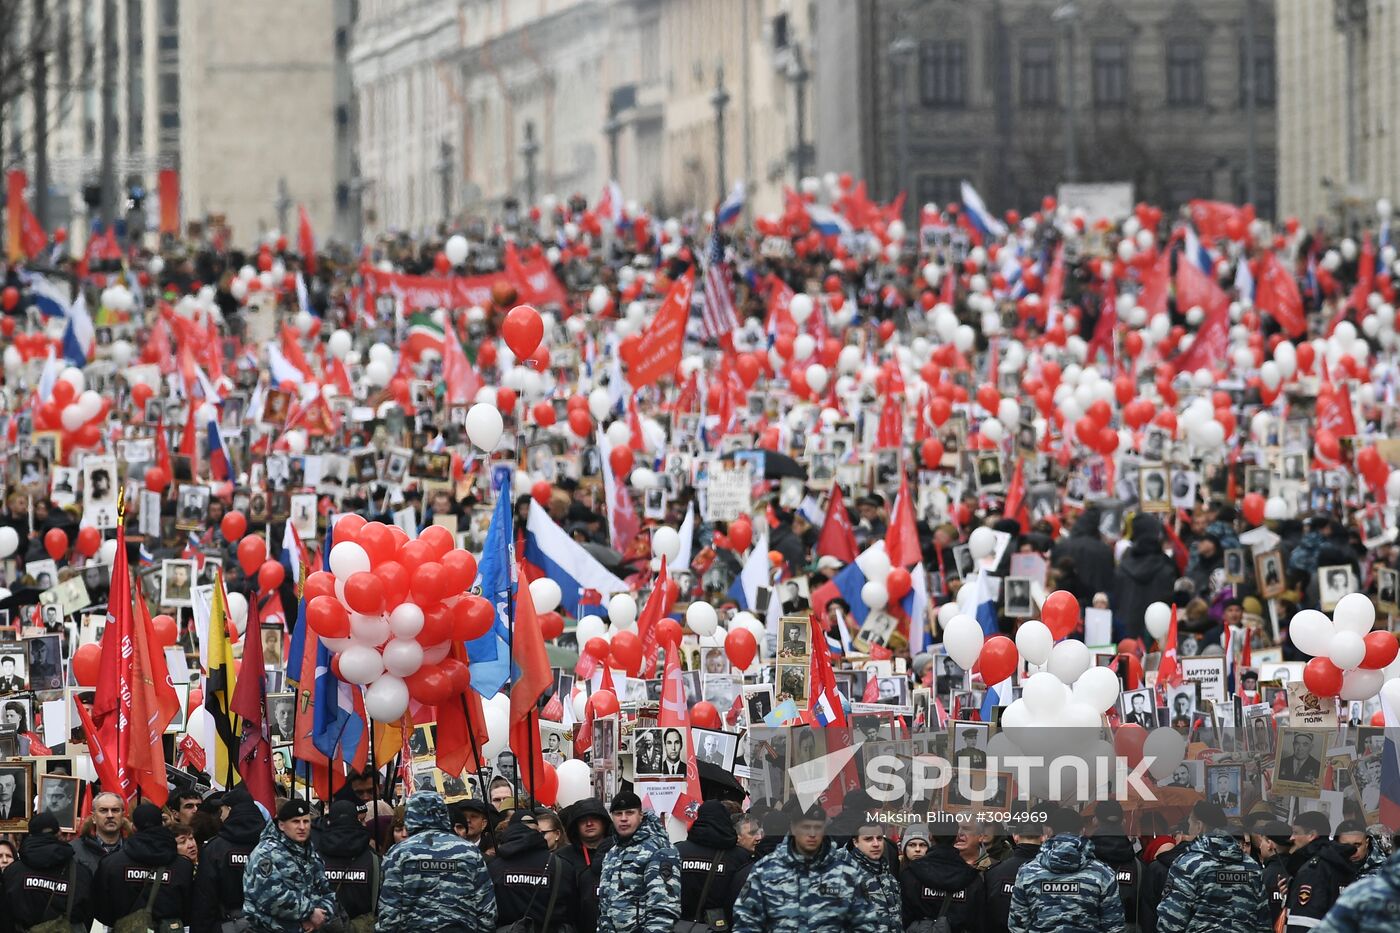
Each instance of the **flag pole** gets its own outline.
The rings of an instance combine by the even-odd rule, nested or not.
[[[373,798],[377,804],[379,797],[379,771],[375,749],[374,734],[374,721],[366,715],[369,749],[369,764],[371,771]]]
[[[516,446],[517,468],[522,469],[526,466],[524,435],[524,416],[525,404],[522,392],[517,397],[515,414],[517,442]],[[529,770],[528,787],[532,804],[534,801],[535,776],[533,764],[537,725],[527,714],[526,745],[527,766]],[[509,624],[510,646],[510,664],[509,673],[513,690],[515,685],[515,624],[516,606],[512,604]],[[528,585],[524,578],[522,563],[517,559],[513,569],[518,575],[517,588]],[[520,763],[517,759],[515,771],[515,794],[518,803],[521,772]]]

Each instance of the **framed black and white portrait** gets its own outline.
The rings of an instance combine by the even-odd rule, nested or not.
[[[695,755],[697,762],[704,762],[728,772],[733,770],[738,747],[739,735],[735,733],[693,727],[691,731],[695,747]]]

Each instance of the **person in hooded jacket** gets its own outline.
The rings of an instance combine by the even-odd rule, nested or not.
[[[1171,603],[1178,574],[1177,566],[1162,550],[1163,529],[1159,519],[1150,514],[1138,514],[1132,521],[1132,542],[1119,563],[1114,578],[1112,606],[1116,622],[1121,625],[1125,637],[1143,638],[1145,632],[1144,618],[1147,607],[1155,602]]]
[[[717,915],[724,920],[726,929],[732,921],[732,910],[739,891],[739,877],[743,869],[752,862],[749,853],[738,846],[738,837],[728,811],[720,800],[710,800],[701,804],[687,839],[676,845],[680,860],[681,884],[681,920],[714,923],[710,918]]]
[[[312,842],[323,859],[326,881],[331,885],[340,908],[350,920],[375,913],[380,874],[378,857],[370,847],[371,833],[360,821],[357,807],[353,802],[341,800],[333,802],[321,829]]]
[[[1075,586],[1071,591],[1083,606],[1089,606],[1097,592],[1109,592],[1113,586],[1114,550],[1101,538],[1100,529],[1101,515],[1097,508],[1090,507],[1076,520],[1068,536],[1056,543],[1051,552],[1051,563],[1058,563],[1066,557],[1073,562]]]
[[[480,849],[452,832],[446,805],[441,795],[435,792],[417,792],[409,797],[404,818],[409,837],[392,848],[385,856],[376,929],[380,933],[415,933],[420,930],[432,930],[438,933],[494,933],[498,911],[493,886]]]
[[[1171,867],[1177,859],[1185,855],[1192,837],[1188,832],[1176,833],[1174,844],[1161,846],[1147,863],[1142,875],[1138,908],[1138,920],[1140,933],[1157,933],[1157,911],[1164,894]]]
[[[237,922],[243,915],[243,875],[249,856],[256,845],[267,822],[251,795],[241,784],[224,795],[222,806],[229,808],[217,835],[205,844],[195,873],[191,933],[220,933],[224,922]]]
[[[679,856],[657,816],[651,812],[643,812],[641,799],[634,792],[624,791],[614,796],[609,806],[616,832],[616,841],[604,857],[599,887],[599,933],[669,933],[681,918]]]
[[[1287,904],[1286,933],[1305,933],[1315,928],[1339,898],[1342,890],[1354,879],[1357,866],[1350,859],[1354,848],[1329,839],[1331,828],[1327,815],[1318,811],[1309,811],[1297,815],[1293,821],[1294,847],[1288,862],[1291,879]]]
[[[1226,831],[1227,819],[1220,806],[1202,800],[1192,808],[1190,829],[1198,835],[1170,868],[1165,892],[1157,912],[1157,930],[1161,933],[1266,933],[1270,930],[1268,905],[1264,892],[1261,866],[1246,854],[1239,841]]]
[[[1051,825],[1054,835],[1044,843],[1039,853],[1019,870],[1013,890],[1008,926],[1011,933],[1116,933],[1125,929],[1122,904],[1118,892],[1115,872],[1094,857],[1093,842],[1080,836],[1082,821],[1078,814],[1068,809],[1059,809],[1052,814]]]
[[[575,873],[569,865],[550,852],[546,838],[534,824],[530,814],[522,811],[517,813],[497,836],[496,856],[487,865],[494,886],[498,926],[506,926],[528,918],[541,933],[554,933],[573,918],[576,899]],[[551,899],[555,906],[550,914]]]
[[[956,847],[957,835],[940,835],[929,836],[929,849],[924,856],[908,864],[900,879],[903,923],[908,926],[921,920],[934,920],[941,915],[946,917],[953,931],[976,929],[975,906],[981,895],[981,873],[966,861]]]
[[[179,855],[174,835],[165,825],[161,809],[151,803],[142,803],[133,810],[132,819],[135,829],[122,848],[103,859],[94,878],[93,891],[94,914],[97,920],[110,926],[122,917],[145,908],[153,885],[158,885],[151,911],[152,918],[158,923],[187,925],[191,918],[194,867],[190,861]]]
[[[42,812],[28,822],[28,833],[20,841],[18,858],[0,876],[0,933],[16,933],[41,923],[68,917],[75,929],[87,930],[93,920],[90,899],[92,877],[86,866],[77,861],[73,848],[58,838],[59,824],[54,814]]]
[[[587,798],[572,805],[565,813],[565,831],[570,844],[559,852],[560,858],[573,870],[577,904],[573,925],[582,933],[596,933],[598,918],[598,889],[604,856],[614,843],[613,825],[608,811],[601,802],[593,798]]]
[[[871,903],[875,919],[882,933],[901,933],[902,900],[901,883],[887,855],[891,848],[885,836],[883,827],[872,822],[858,826],[847,847],[847,854],[853,864],[860,870],[865,882],[865,892]]]
[[[986,871],[981,881],[982,901],[975,907],[981,918],[981,930],[985,933],[1007,933],[1012,896],[1019,869],[1039,855],[1045,834],[1045,824],[1041,822],[1026,822],[1010,826],[1013,847],[1007,857]]]
[[[1124,911],[1125,922],[1130,930],[1136,929],[1143,867],[1124,828],[1122,805],[1114,800],[1096,802],[1094,812],[1095,826],[1092,838],[1095,856],[1115,872]]]
[[[1395,929],[1400,902],[1400,856],[1395,856],[1370,875],[1347,887],[1316,929],[1314,933],[1361,933]]]

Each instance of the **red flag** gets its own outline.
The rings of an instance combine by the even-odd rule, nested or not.
[[[1180,574],[1185,575],[1189,557],[1189,552],[1176,530],[1173,522],[1164,521],[1162,524],[1164,533],[1172,547],[1172,556]]]
[[[812,654],[810,668],[810,696],[808,709],[819,716],[825,725],[845,726],[847,721],[837,688],[826,633],[825,614],[813,613],[811,617],[812,631]]]
[[[1023,458],[1018,456],[1006,498],[1003,511],[1006,516],[1015,519],[1021,526],[1023,532],[1030,532],[1030,518],[1025,496],[1025,487]]]
[[[516,600],[516,612],[513,629],[512,658],[521,673],[510,686],[510,717],[512,723],[518,723],[535,707],[537,702],[553,681],[547,654],[538,618],[528,586],[520,588]]]
[[[846,563],[853,561],[858,554],[858,550],[849,514],[844,504],[840,486],[834,483],[816,549],[818,556],[832,556]]]
[[[133,655],[134,651],[132,599],[125,543],[124,522],[118,521],[117,544],[112,570],[106,622],[102,639],[101,663],[95,688],[92,716],[96,728],[89,736],[110,763],[117,782],[108,788],[128,800],[135,796],[136,786],[128,764],[132,733]]]
[[[1113,332],[1117,325],[1116,298],[1111,284],[1105,281],[1103,289],[1103,299],[1101,303],[1101,311],[1087,350],[1087,358],[1092,360],[1101,348],[1112,366],[1114,358]]]
[[[1063,296],[1066,277],[1066,272],[1064,256],[1064,245],[1062,241],[1057,248],[1049,271],[1045,278],[1043,299],[1036,308],[1035,315],[1042,323],[1046,322],[1053,306],[1061,300]]]
[[[654,675],[658,640],[655,628],[667,611],[667,573],[666,558],[663,556],[649,596],[637,621],[637,631],[643,647],[642,676],[649,679]]]
[[[293,740],[293,754],[296,759],[307,764],[310,769],[312,787],[322,800],[330,799],[332,794],[330,765],[328,757],[316,747],[312,738],[315,721],[315,703],[316,651],[313,644],[308,644],[304,650],[296,700],[298,707],[297,714],[294,718],[296,729]]]
[[[764,331],[776,339],[784,337],[795,340],[798,330],[798,326],[790,311],[790,304],[795,292],[784,281],[775,275],[770,274],[768,278],[768,287],[767,306]]]
[[[266,714],[265,677],[259,676],[262,666],[257,660],[263,658],[257,600],[250,600],[242,657],[244,665],[253,665],[254,676],[238,676],[229,710],[242,720],[242,733],[236,766],[243,783],[256,801],[264,805],[271,813],[275,808],[276,793],[271,761],[271,746],[269,724]]]
[[[1182,682],[1177,653],[1178,625],[1177,606],[1173,603],[1171,607],[1171,620],[1166,639],[1166,644],[1162,646],[1162,656],[1159,668],[1157,681],[1158,685],[1177,686]]]
[[[1171,249],[1163,249],[1158,259],[1142,276],[1142,290],[1139,296],[1139,304],[1147,310],[1149,316],[1166,312],[1171,274],[1170,276]]]
[[[672,286],[656,315],[642,335],[640,347],[628,365],[627,379],[634,388],[654,384],[663,377],[672,375],[680,365],[686,326],[690,308],[694,282],[694,267],[685,272]]]
[[[7,188],[6,227],[6,257],[8,261],[15,262],[23,258],[23,242],[22,221],[25,205],[24,191],[27,185],[27,177],[25,171],[13,169],[6,172]]]
[[[302,265],[307,275],[312,276],[316,274],[317,269],[316,248],[314,235],[308,213],[304,205],[298,204],[299,215],[298,248],[302,256]]]
[[[189,457],[193,466],[197,456],[197,435],[198,431],[197,418],[198,401],[190,397],[188,409],[187,422],[183,432],[178,452],[183,456]]]
[[[912,501],[906,473],[901,468],[901,484],[895,501],[892,518],[885,540],[885,549],[892,566],[906,568],[922,559],[922,555]]]
[[[297,329],[289,324],[283,324],[280,331],[281,351],[284,358],[298,370],[306,381],[311,382],[315,381],[315,376],[302,348]]]
[[[444,330],[445,335],[442,368],[442,373],[447,404],[460,405],[470,404],[485,383],[467,358],[457,335],[455,322],[449,320]],[[338,384],[343,378],[348,388],[348,378],[342,365],[338,359],[335,364],[340,368],[334,372]]]
[[[21,204],[20,233],[22,249],[29,259],[34,259],[44,250],[48,243],[48,237],[37,217],[32,211],[25,200]]]
[[[518,773],[522,783],[533,793],[537,785],[538,778],[545,770],[539,726],[539,711],[532,707],[519,721],[512,724],[509,730],[509,746],[517,761]]]
[[[1255,299],[1256,306],[1272,316],[1293,339],[1302,336],[1306,330],[1306,323],[1302,300],[1296,280],[1282,261],[1273,252],[1267,252],[1261,259]]]
[[[128,764],[144,797],[159,806],[163,806],[168,796],[163,747],[163,736],[167,727],[180,713],[180,702],[172,683],[164,655],[157,642],[153,624],[143,596],[138,591],[136,595],[137,616],[132,627],[133,641],[131,659],[131,723],[134,741],[130,742]]]
[[[159,234],[179,235],[180,213],[180,175],[176,169],[161,169],[158,174],[158,195],[160,204],[159,227]]]
[[[115,749],[109,750],[105,745],[86,705],[75,697],[74,703],[77,710],[83,733],[87,739],[89,753],[100,784],[104,790],[122,794],[122,781],[118,772],[114,755]]]
[[[685,687],[678,660],[679,646],[674,644],[667,647],[661,702],[657,725],[663,729],[676,728],[682,732],[687,753],[686,766],[686,790],[678,799],[671,814],[691,825],[702,799],[694,747],[690,727],[690,717]]]
[[[633,450],[639,452],[645,451],[646,447],[642,424],[636,400],[636,393],[628,395],[627,406],[627,423],[629,431],[628,447]]]
[[[1216,240],[1229,237],[1228,226],[1233,219],[1247,226],[1250,217],[1245,209],[1226,202],[1197,199],[1190,201],[1188,206],[1191,222],[1203,239]]]
[[[1184,310],[1198,305],[1205,311],[1205,319],[1196,334],[1191,346],[1174,361],[1176,372],[1191,372],[1201,369],[1208,369],[1227,358],[1229,322],[1229,299],[1219,286],[1192,262],[1183,260],[1178,262],[1176,277],[1177,307]]]
[[[1316,402],[1316,430],[1329,430],[1339,437],[1351,436],[1357,434],[1349,392],[1345,385],[1335,386],[1329,381],[1324,381],[1319,389]]]
[[[878,448],[893,448],[901,446],[903,435],[903,417],[900,403],[893,394],[885,394],[878,422],[876,444]]]
[[[436,750],[436,765],[444,773],[460,775],[464,769],[479,771],[483,763],[480,750],[489,739],[480,696],[475,689],[468,688],[465,692],[438,706],[436,712],[438,736]],[[464,644],[454,641],[450,655],[465,663],[467,659]]]

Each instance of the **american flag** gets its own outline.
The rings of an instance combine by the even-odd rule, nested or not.
[[[724,340],[739,326],[730,281],[729,267],[724,261],[724,249],[718,233],[712,233],[709,240],[703,265],[704,277],[704,298],[702,320],[703,337],[707,339]]]

